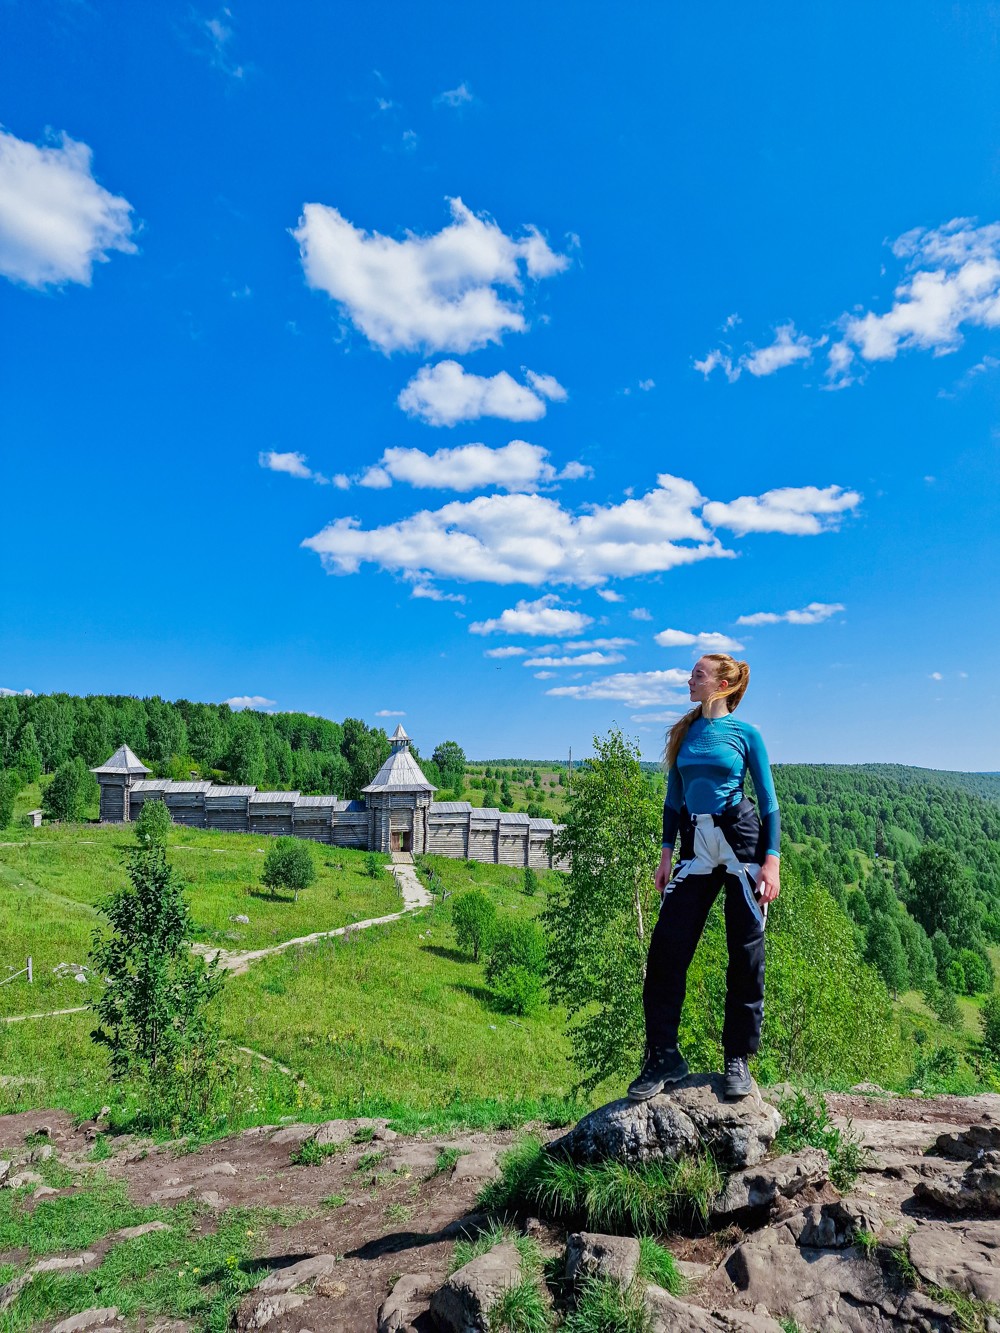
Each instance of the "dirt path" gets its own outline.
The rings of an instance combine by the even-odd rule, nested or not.
[[[342,936],[377,925],[389,923],[400,919],[410,912],[431,904],[433,900],[431,894],[420,883],[410,858],[404,854],[394,854],[389,871],[394,876],[405,906],[402,911],[324,931],[313,932],[307,935],[290,939],[279,944],[252,951],[232,951],[202,944],[193,944],[192,949],[210,961],[215,960],[221,969],[238,975],[246,972],[252,963],[261,958],[326,938]]]

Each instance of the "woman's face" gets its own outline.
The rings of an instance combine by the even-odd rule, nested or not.
[[[703,657],[696,662],[688,682],[691,702],[704,703],[718,690],[726,688],[728,681],[717,679],[715,664]]]

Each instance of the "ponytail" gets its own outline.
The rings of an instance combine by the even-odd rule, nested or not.
[[[749,664],[745,661],[738,661],[727,654],[704,654],[704,659],[716,663],[716,679],[730,681],[726,688],[712,693],[706,702],[710,704],[718,699],[725,699],[728,712],[732,713],[741,701],[749,684],[750,672]],[[668,733],[663,758],[664,768],[668,770],[676,763],[678,753],[693,722],[703,715],[703,705],[699,704],[675,723]]]

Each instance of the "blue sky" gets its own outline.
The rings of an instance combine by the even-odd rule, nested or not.
[[[949,768],[997,769],[997,535],[1000,256],[998,6],[993,4],[687,5],[329,5],[127,6],[90,0],[6,0],[0,7],[0,434],[5,583],[0,612],[0,688],[241,700],[404,726],[427,749],[448,736],[475,756],[587,754],[593,735],[617,722],[655,756],[698,651],[734,640],[753,669],[741,715],[761,726],[774,761],[894,761]]]

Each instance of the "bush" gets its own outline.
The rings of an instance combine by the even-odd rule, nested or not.
[[[163,800],[155,799],[144,802],[134,829],[136,840],[140,846],[146,847],[166,845],[172,822],[169,812]]]
[[[526,1015],[536,1012],[543,1002],[546,961],[546,944],[544,935],[537,923],[529,919],[508,917],[497,922],[489,944],[489,954],[486,966],[486,979],[502,1008],[515,1014]]]
[[[963,970],[965,983],[964,993],[970,995],[982,994],[991,990],[993,983],[992,967],[989,962],[976,951],[969,949],[964,949],[959,952],[957,960]]]
[[[539,885],[539,879],[535,870],[530,867],[526,867],[524,871],[523,882],[523,891],[526,896],[534,896],[538,889]]]
[[[48,817],[55,820],[74,821],[81,817],[85,806],[95,791],[96,784],[83,759],[76,757],[61,764],[42,796],[42,807]]]
[[[365,859],[365,872],[368,877],[374,880],[380,876],[382,868],[382,863],[377,853],[373,852],[368,852]]]
[[[496,909],[491,899],[479,889],[472,889],[457,896],[452,909],[452,922],[459,948],[472,954],[474,961],[478,962],[481,954],[488,947],[496,921]]]
[[[229,1070],[220,1050],[217,1022],[209,1022],[209,1006],[221,989],[223,977],[189,949],[191,925],[180,879],[169,866],[162,846],[134,849],[128,855],[130,883],[97,904],[110,926],[110,934],[95,933],[91,953],[93,968],[108,980],[105,990],[92,1005],[100,1021],[91,1038],[108,1049],[113,1079],[135,1079],[141,1086],[146,1120],[153,1126],[192,1127],[205,1113]]]
[[[851,1131],[850,1125],[843,1131],[832,1123],[825,1101],[820,1094],[812,1096],[800,1090],[778,1102],[783,1121],[775,1142],[775,1152],[786,1153],[808,1146],[819,1148],[826,1152],[830,1163],[830,1180],[839,1191],[846,1192],[851,1188],[863,1168],[866,1154],[858,1139]]]
[[[309,845],[306,841],[292,837],[279,837],[267,851],[261,878],[264,885],[271,890],[272,897],[280,890],[291,890],[296,903],[298,892],[308,887],[315,879],[315,865]]]

